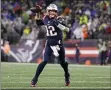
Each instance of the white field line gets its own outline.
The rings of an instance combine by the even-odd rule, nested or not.
[[[24,71],[22,66],[21,68],[20,66],[18,67],[14,66],[16,67],[1,67],[1,71],[4,72],[8,72],[16,71],[20,72],[18,71],[22,72],[31,72],[26,70],[32,69],[31,73],[32,72],[35,71],[37,67],[37,66],[34,68],[24,68]],[[96,67],[97,68],[95,69],[95,67],[93,68],[94,67],[87,67],[89,66],[83,67],[75,67],[69,66],[69,70],[86,70],[91,71],[89,70],[93,70],[96,69],[94,70],[96,71],[94,72],[98,72],[97,70],[99,70],[100,73],[101,71],[102,73],[101,69],[102,69],[106,70],[110,72],[111,68],[111,67],[103,67],[105,68],[100,67]],[[64,71],[61,69],[63,68],[59,66],[57,67],[51,66],[53,67],[47,66],[46,65],[45,70],[59,70]],[[7,68],[7,71],[5,71],[5,68]],[[8,71],[8,69],[9,69],[9,70]],[[11,71],[10,70],[11,68]],[[21,71],[21,70],[22,70],[23,71]]]
[[[96,73],[97,74],[103,73],[106,72],[108,74],[109,73],[110,74],[111,73],[111,69],[107,68],[106,69],[104,68],[104,69],[96,69],[95,71],[94,69],[89,69],[89,68],[69,68],[69,72],[74,72],[76,75],[77,73],[85,72],[86,73],[87,72],[88,75],[90,73],[90,74],[93,74]],[[14,74],[14,73],[22,74],[22,73],[29,74],[29,73],[35,73],[36,69],[30,71],[28,71],[29,69],[27,70],[20,69],[18,70],[18,69],[15,69],[15,70],[12,69],[11,71],[10,69],[9,70],[7,69],[6,71],[5,69],[1,69],[1,74],[11,74],[11,73]],[[57,74],[57,73],[60,73],[63,72],[62,68],[56,68],[56,69],[48,69],[48,68],[46,68],[44,69],[44,73],[47,73],[47,72],[51,74],[50,72],[54,72],[54,71],[57,71],[55,72]],[[80,71],[78,72],[78,70]],[[90,72],[88,73],[88,72]],[[103,71],[102,71],[103,70]]]
[[[77,76],[73,77],[69,77],[72,78],[78,78],[83,79],[81,78],[87,79],[85,78],[89,79],[93,78],[94,79],[104,79],[102,78],[106,79],[110,79],[111,81],[111,79],[110,75],[109,77],[102,77],[90,76],[80,77],[82,76],[78,77],[79,76],[75,77]],[[30,75],[30,77],[26,76],[27,75],[21,76],[15,76],[17,75],[13,76],[8,76],[10,75],[6,76],[2,76],[1,79],[7,78],[8,80],[8,78],[11,79],[15,78],[15,79],[19,78],[20,79],[21,78],[26,79],[26,77],[29,78],[33,77],[33,75]],[[59,77],[56,76],[56,77],[52,75],[48,76],[42,76],[42,75],[39,77],[44,78],[50,78],[48,79],[53,78],[64,78],[64,75],[63,77],[59,76],[61,77],[57,76]]]
[[[15,77],[7,76],[2,76],[1,79],[6,79],[4,78],[8,79],[6,78],[13,79],[17,79],[15,78],[22,79],[31,79],[33,78],[25,77],[20,77],[22,76],[18,77],[19,76]],[[82,78],[86,79],[84,78],[90,79],[88,78],[93,79],[98,79],[96,78],[101,79],[107,79],[107,78],[111,79],[111,77],[95,77],[97,76],[93,77],[92,76],[90,77],[80,77],[82,76],[78,77],[79,76],[76,77],[76,75],[74,78]],[[65,77],[57,76],[55,77],[54,78],[63,78]],[[50,78],[50,77],[41,77],[44,78]],[[54,77],[51,77],[52,78]]]
[[[84,74],[84,75],[78,74],[77,73],[72,76],[77,77],[76,76],[76,74],[78,78],[78,75],[81,77],[81,76],[84,77],[110,77],[110,73],[107,74],[109,75],[103,75],[99,74],[101,75],[93,74]],[[23,76],[25,75],[26,77],[27,75],[32,76],[34,74],[24,74],[16,73],[18,74],[14,73],[9,73],[11,74],[7,73],[9,74],[4,74],[2,73],[3,76],[1,77],[7,77],[3,75],[12,76],[16,76],[14,77],[18,76],[16,77],[24,75]],[[55,76],[55,74],[50,74],[52,73],[47,74],[49,73],[45,73],[40,75],[45,76],[46,74],[46,76],[50,75],[51,76]],[[58,74],[60,74],[59,72]],[[56,74],[57,76],[57,73]],[[74,76],[74,75],[75,75],[75,76]]]
[[[1,89],[8,89],[6,88],[11,89],[50,89],[48,90],[53,89],[60,89],[58,90],[69,89],[67,90],[72,89],[106,89],[104,90],[109,89],[111,89],[111,87],[72,87],[68,86],[70,87],[5,87]]]
[[[83,66],[85,67],[79,66],[81,67],[77,66],[70,66],[69,64],[69,69],[73,69],[76,70],[81,69],[79,70],[89,69],[87,70],[91,69],[95,69],[96,67],[96,70],[103,68],[101,69],[107,69],[108,68],[108,70],[111,69],[111,67],[106,67],[102,66],[104,67],[100,66],[102,67],[98,67],[92,66],[93,67],[89,66]],[[5,66],[1,67],[2,70],[2,67],[4,71],[4,68],[7,68],[7,71],[9,69],[13,70],[13,71],[18,69],[19,70],[23,70],[23,67],[25,70],[33,69],[34,70],[39,66],[37,66],[30,68],[24,68],[25,67],[27,66],[22,67],[20,66],[18,67],[14,66],[10,67]],[[57,70],[59,70],[57,69],[62,70],[62,67],[60,66],[47,66],[47,64],[45,68],[47,69],[54,70],[52,69]],[[25,71],[24,70],[24,72],[25,72]]]
[[[109,81],[87,81],[81,80],[83,81],[70,81],[73,83],[96,83],[94,84],[99,83],[107,84],[105,83],[107,83],[111,84],[111,82]],[[0,83],[16,83],[12,81],[11,82],[7,82],[3,81]],[[31,83],[29,82],[15,82],[18,83]],[[51,82],[56,83],[57,83],[59,82],[50,81],[49,81],[47,82],[49,82],[53,83]],[[45,83],[48,83],[46,82],[48,81],[45,81],[44,82]],[[44,83],[41,82],[38,83]]]
[[[83,65],[73,64],[69,64],[69,66],[76,67],[94,67],[107,68],[105,67],[111,68],[111,65],[104,66],[96,65],[90,65],[86,66],[88,65]],[[3,63],[4,66],[6,64],[13,65],[11,64],[16,65],[29,65],[33,66],[36,65],[37,66],[39,64],[35,63],[15,63],[7,62],[9,63],[5,62],[1,62],[1,67]],[[61,66],[58,64],[47,64],[47,66],[54,66],[52,67],[57,66]]]
[[[33,74],[18,74],[20,73],[14,74],[15,73],[11,74],[2,74],[2,76],[0,77],[19,77],[17,76],[21,77],[26,76],[24,77],[33,76]],[[79,77],[77,76],[84,77],[95,77],[93,78],[98,77],[104,77],[102,78],[107,77],[111,77],[110,74],[106,75],[100,75],[90,74],[84,75],[76,74],[71,77],[77,77],[75,76]],[[55,74],[51,74],[43,73],[45,74],[41,74],[41,76],[45,77],[49,76],[48,75],[53,77],[54,75],[56,78]],[[57,74],[57,73],[56,72],[56,74]],[[6,76],[4,76],[4,75],[5,75]]]

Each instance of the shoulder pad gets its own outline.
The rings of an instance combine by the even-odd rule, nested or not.
[[[43,16],[43,20],[49,17],[48,16],[47,14]]]

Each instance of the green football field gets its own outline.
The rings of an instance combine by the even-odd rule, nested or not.
[[[19,89],[23,90],[23,89],[27,90],[28,89],[60,89],[58,90],[65,89],[63,90],[68,89],[89,89],[87,90],[92,89],[109,89],[111,90],[111,66],[107,66],[93,65],[90,66],[82,65],[69,64],[69,69],[71,76],[71,83],[69,87],[64,86],[64,73],[62,69],[59,64],[47,64],[45,68],[40,77],[37,86],[39,87],[30,87],[30,82],[35,73],[37,65],[36,63],[3,63],[2,61],[1,66],[1,88],[4,89]]]

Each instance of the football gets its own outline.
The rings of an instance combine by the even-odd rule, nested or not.
[[[34,13],[38,13],[42,11],[42,7],[38,5],[37,5],[34,7],[30,8],[30,10]]]

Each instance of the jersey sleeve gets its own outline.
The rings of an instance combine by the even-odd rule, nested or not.
[[[36,20],[36,23],[38,26],[45,25],[45,24],[47,21],[46,22],[47,15],[46,15],[40,20]]]

